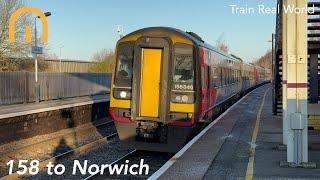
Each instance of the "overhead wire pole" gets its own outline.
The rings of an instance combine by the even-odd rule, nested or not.
[[[284,14],[283,19],[284,31],[283,35],[284,39],[283,54],[284,63],[283,61],[284,75],[285,79],[283,88],[286,93],[283,103],[286,103],[286,108],[284,108],[285,112],[283,117],[285,129],[284,134],[284,138],[286,135],[287,145],[287,162],[280,164],[285,166],[298,167],[312,167],[315,165],[308,162],[308,85],[308,69],[307,65],[308,61],[307,50],[307,12],[299,13],[290,13]],[[303,9],[307,4],[307,0],[284,0],[284,6],[291,6]]]

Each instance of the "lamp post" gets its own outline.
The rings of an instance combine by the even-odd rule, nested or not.
[[[34,53],[35,63],[35,98],[37,103],[41,102],[40,101],[40,86],[38,82],[38,64],[37,53]],[[37,18],[40,18],[40,16],[38,16],[34,18],[34,34],[35,32],[34,43],[35,47],[37,47]],[[51,16],[51,12],[47,12],[43,14],[46,16],[46,17]]]

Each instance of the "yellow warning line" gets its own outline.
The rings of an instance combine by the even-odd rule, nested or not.
[[[250,155],[249,161],[247,166],[246,177],[245,175],[245,180],[251,180],[253,179],[254,163],[255,147],[256,142],[261,120],[261,115],[264,105],[267,93],[269,89],[270,88],[268,88],[264,95],[263,99],[261,104],[257,115],[255,127],[253,133],[251,142]]]

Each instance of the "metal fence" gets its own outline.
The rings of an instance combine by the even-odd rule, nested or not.
[[[79,61],[65,60],[61,61],[61,65],[59,60],[46,60],[44,61],[43,61],[47,66],[46,72],[60,72],[60,64],[61,66],[61,72],[85,72],[85,73],[89,72],[89,69],[91,65],[95,64],[94,62],[88,61],[90,62],[83,61]]]
[[[76,97],[99,94],[104,94],[109,93],[110,89],[111,75],[110,73],[38,73],[38,80],[40,87],[40,101],[55,100],[55,99]],[[35,77],[34,73],[26,72],[0,72],[0,105],[16,104],[21,103],[26,103],[35,102]]]

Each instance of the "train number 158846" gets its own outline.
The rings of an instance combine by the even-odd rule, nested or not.
[[[175,90],[194,90],[194,89],[193,85],[181,84],[175,84],[174,87]]]

